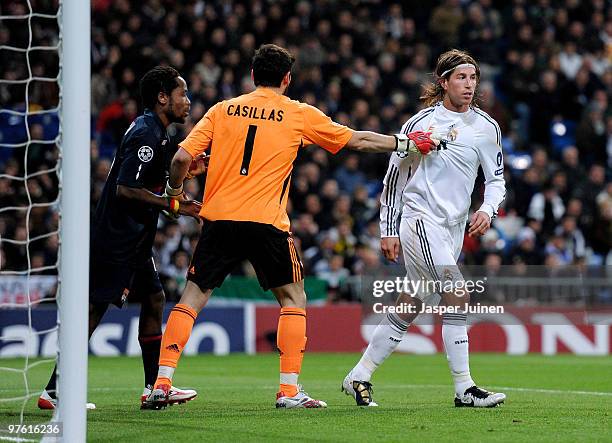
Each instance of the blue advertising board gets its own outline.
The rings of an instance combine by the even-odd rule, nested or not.
[[[249,305],[241,306],[222,307],[216,306],[206,308],[197,318],[189,341],[183,351],[187,355],[202,353],[213,353],[217,355],[223,355],[233,352],[253,352],[253,310]],[[27,310],[0,310],[0,358],[26,356],[54,356],[57,351],[57,311],[53,308],[39,307],[31,311],[31,324]],[[90,340],[90,353],[99,356],[130,355],[140,355],[138,339],[138,323],[140,310],[138,306],[131,306],[123,309],[110,309]],[[164,312],[164,322],[167,320],[171,307],[169,305]]]

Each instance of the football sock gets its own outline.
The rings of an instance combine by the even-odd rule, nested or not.
[[[360,360],[351,372],[353,380],[364,381],[370,381],[372,375],[379,365],[383,363],[388,356],[392,354],[401,341],[410,323],[403,320],[396,314],[388,314],[375,329],[370,342],[366,350]]]
[[[158,376],[155,382],[155,387],[157,387],[161,385],[167,385],[171,386],[172,385],[172,381],[170,378]]]
[[[294,397],[298,392],[298,377],[300,372],[306,344],[306,313],[305,309],[289,307],[283,307],[280,311],[277,334],[277,344],[280,354],[280,384],[279,391],[284,392],[285,396]]]
[[[140,346],[144,371],[145,387],[152,387],[154,384],[157,377],[159,357],[160,355],[160,350],[162,335],[161,334],[149,335],[143,335],[138,338]]]
[[[155,385],[166,384],[170,379],[162,374],[162,366],[176,368],[179,359],[184,347],[189,339],[197,314],[195,310],[189,306],[184,304],[177,304],[171,311],[161,343],[159,363],[160,369]]]
[[[56,398],[56,378],[57,366],[55,366],[53,372],[45,389],[49,395],[53,398]]]
[[[467,314],[443,314],[442,336],[452,377],[454,382],[456,394],[462,396],[467,389],[475,384],[471,378],[469,364],[469,346],[466,322],[467,318]]]

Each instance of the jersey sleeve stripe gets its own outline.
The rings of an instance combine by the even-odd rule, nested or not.
[[[393,227],[392,223],[393,219],[393,208],[390,206],[395,202],[395,197],[396,187],[399,176],[399,169],[392,164],[392,169],[387,187],[386,203],[389,208],[387,212],[387,231],[389,235],[393,235]]]
[[[395,205],[396,196],[397,188],[397,184],[399,179],[399,175],[400,175],[399,169],[397,169],[393,185],[392,202],[393,205]],[[392,230],[391,228],[392,236],[395,230],[396,232],[395,221],[395,209],[393,208],[391,212],[392,213],[391,218],[391,222]]]
[[[392,206],[395,202],[395,195],[397,188],[397,184],[399,177],[399,170],[396,166],[395,170],[395,174],[392,181],[391,186],[391,190],[390,195],[391,193],[391,199],[392,199],[390,203]]]
[[[400,174],[399,173],[397,166],[391,165],[391,169],[389,172],[388,177],[388,181],[386,191],[385,201],[387,205],[390,205],[390,196],[394,192],[393,185],[393,184],[396,174]]]
[[[405,132],[403,133],[406,134],[412,132],[418,122],[422,120],[434,111],[434,110],[433,106],[424,110],[412,117],[413,120],[408,120]]]
[[[398,235],[397,223],[397,219],[399,214],[399,211],[394,209],[391,211],[393,212],[392,217],[392,231],[394,235]]]
[[[500,147],[501,145],[501,131],[498,124],[492,118],[482,111],[475,108],[474,109],[475,112],[482,117],[487,121],[492,124],[496,132],[497,139],[497,143]]]

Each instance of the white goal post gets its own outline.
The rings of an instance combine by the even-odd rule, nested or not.
[[[0,80],[0,94],[8,101],[0,103],[0,146],[3,158],[20,164],[19,150],[23,150],[23,164],[0,172],[0,177],[16,189],[14,200],[0,208],[0,215],[25,232],[25,238],[11,231],[10,238],[0,237],[0,261],[7,246],[25,255],[27,263],[27,270],[17,261],[0,264],[0,278],[17,285],[0,300],[0,310],[8,309],[4,314],[26,319],[26,323],[0,324],[0,348],[6,357],[24,357],[23,365],[18,361],[0,365],[0,373],[10,381],[1,387],[0,406],[7,409],[18,403],[20,409],[12,413],[19,421],[16,435],[10,428],[0,428],[0,440],[19,441],[33,441],[27,426],[45,426],[41,423],[31,424],[39,416],[26,417],[25,410],[35,406],[32,401],[45,389],[41,379],[34,384],[30,378],[30,370],[36,366],[52,363],[48,358],[30,362],[31,357],[48,356],[57,331],[59,337],[58,370],[58,406],[51,420],[50,433],[42,441],[86,442],[87,433],[86,401],[87,395],[90,201],[90,90],[91,0],[59,0],[55,3],[43,4],[29,0],[15,2],[15,8],[0,6],[0,26],[7,24],[9,39],[0,46],[4,63]],[[59,270],[57,295],[47,301],[57,300],[58,312],[57,325],[41,330],[33,327],[34,311],[55,285],[55,275],[41,275],[41,272]],[[30,245],[48,239],[56,240],[59,235],[59,257],[55,263],[33,263]],[[34,201],[30,186],[35,186],[37,178],[57,174],[59,192]],[[41,222],[30,217],[34,208],[46,208],[50,214],[59,214],[59,229],[55,223],[36,227],[49,231],[30,236],[30,225]],[[59,164],[29,167],[30,148],[35,145],[39,156],[42,148],[50,162],[59,153]],[[59,68],[46,57],[41,60],[41,53],[59,56]],[[58,84],[60,90],[56,106],[54,100],[55,88],[48,85]],[[47,100],[41,100],[41,91],[48,88]],[[36,69],[42,64],[49,63],[48,71]],[[59,130],[53,125],[59,115]],[[42,345],[42,336],[47,336],[46,345]],[[60,428],[63,432],[59,438],[56,434]],[[46,27],[47,33],[39,32]]]
[[[61,111],[60,124],[62,151],[60,182],[61,196],[60,204],[61,210],[60,231],[61,235],[60,260],[60,296],[58,301],[59,319],[59,360],[58,364],[59,402],[58,421],[63,423],[63,442],[86,442],[86,418],[88,343],[89,247],[90,181],[90,27],[90,0],[62,0],[60,26],[62,37],[60,60],[60,83]]]

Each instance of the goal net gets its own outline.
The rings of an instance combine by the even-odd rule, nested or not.
[[[26,0],[0,1],[0,165],[0,378],[0,440],[22,441],[39,440],[46,431],[66,441],[84,441],[87,356],[87,316],[89,220],[89,64],[83,62],[89,60],[89,0],[44,1]],[[42,393],[56,360],[58,364],[58,408],[52,417],[34,413],[38,396]],[[44,427],[50,423],[62,423],[60,427]]]

